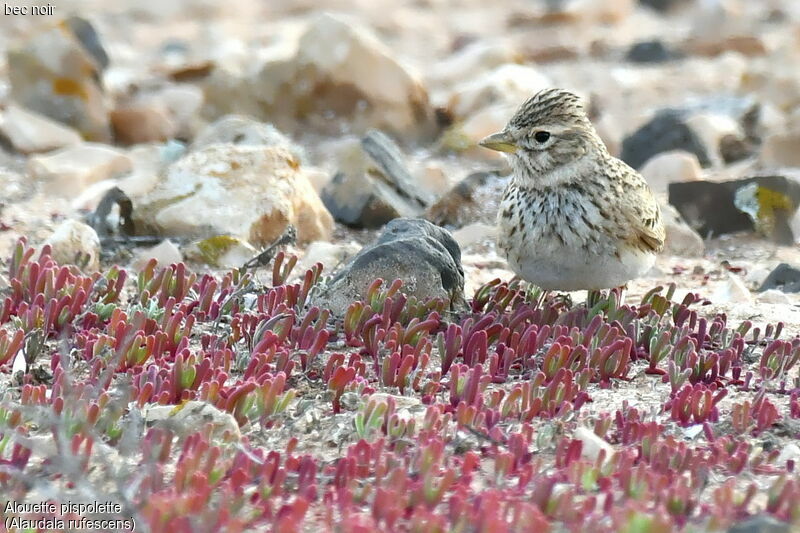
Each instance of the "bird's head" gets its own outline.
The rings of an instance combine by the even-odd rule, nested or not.
[[[593,151],[605,151],[605,148],[588,118],[583,103],[577,95],[562,89],[547,89],[537,93],[520,107],[503,130],[487,137],[479,143],[484,147],[507,153],[518,176],[522,178],[535,180],[575,162]]]

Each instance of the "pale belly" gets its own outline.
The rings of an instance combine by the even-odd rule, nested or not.
[[[655,254],[644,253],[631,249],[622,249],[618,257],[614,255],[589,255],[579,249],[531,244],[520,253],[511,252],[508,256],[509,265],[515,273],[523,279],[547,290],[573,291],[577,290],[600,289],[619,287],[649,271],[655,261]]]
[[[521,278],[547,290],[570,291],[619,287],[649,271],[655,262],[655,254],[629,246],[602,231],[602,219],[591,207],[575,208],[576,202],[563,202],[556,204],[544,196],[531,207],[523,210],[508,197],[503,199],[498,219],[498,247],[505,256],[512,270]]]

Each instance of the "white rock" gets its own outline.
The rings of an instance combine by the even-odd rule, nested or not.
[[[194,238],[205,238],[227,235],[240,238],[257,246],[269,244],[291,224],[297,228],[300,242],[330,239],[333,220],[305,175],[297,158],[282,146],[240,146],[228,144],[215,144],[190,153],[169,167],[166,174],[153,190],[139,198],[132,198],[137,206],[134,214],[140,227],[167,236]]]
[[[596,461],[602,451],[605,451],[604,462],[609,460],[615,454],[613,446],[603,439],[595,434],[593,431],[588,428],[581,426],[576,429],[573,434],[573,438],[582,442],[582,456],[592,461]]]
[[[85,264],[85,270],[91,272],[99,271],[100,241],[98,236],[93,228],[79,221],[70,219],[62,222],[44,242],[52,247],[52,258],[60,264],[65,265],[78,264],[82,266],[88,255],[88,260]]]
[[[81,136],[74,130],[45,116],[25,109],[16,105],[10,105],[0,116],[0,131],[9,141],[16,150],[22,153],[31,153],[44,152],[82,143]]]
[[[723,162],[721,157],[719,148],[722,138],[730,135],[740,139],[744,137],[740,124],[732,117],[716,113],[698,113],[689,117],[686,121],[687,126],[697,135],[706,148],[708,153],[709,158],[714,166],[723,166]]]
[[[767,268],[762,266],[763,267],[755,267],[751,270],[748,270],[747,274],[745,279],[746,283],[755,288],[760,287],[769,275],[771,273],[772,269]]]
[[[94,143],[84,143],[75,146],[67,147],[51,153],[33,156],[28,160],[28,170],[33,177],[46,183],[45,189],[48,193],[68,197],[77,195],[91,184],[132,171],[132,163],[129,157],[123,152],[106,145]]]
[[[360,245],[354,242],[340,243],[334,243],[323,241],[314,241],[308,245],[294,272],[299,275],[303,275],[305,271],[309,269],[319,262],[323,265],[326,273],[332,273],[341,264],[343,264],[353,256],[361,249]]]
[[[453,232],[452,235],[462,249],[462,250],[471,246],[494,240],[497,230],[496,225],[490,225],[480,222],[475,222],[459,229]]]
[[[160,243],[152,247],[139,250],[136,255],[131,264],[131,268],[136,271],[142,270],[152,258],[155,258],[160,266],[164,266],[179,263],[183,261],[183,255],[176,245],[170,239],[165,239]]]
[[[758,303],[775,304],[782,304],[791,305],[792,302],[788,295],[777,289],[769,289],[765,291],[757,294],[756,299]]]
[[[729,273],[727,281],[723,282],[716,290],[713,294],[710,299],[712,303],[727,304],[725,303],[746,304],[752,302],[752,295],[739,276]]]
[[[552,82],[536,68],[512,63],[499,66],[487,74],[465,82],[455,88],[449,100],[448,109],[455,116],[456,120],[461,120],[471,116],[475,113],[492,105],[503,104],[516,108],[538,91],[552,86]]]
[[[659,153],[647,161],[640,171],[654,192],[659,193],[666,192],[670,183],[691,181],[701,179],[702,170],[696,155],[682,150],[676,150]]]
[[[785,466],[786,462],[790,460],[795,461],[795,467],[800,466],[796,463],[800,462],[800,446],[791,442],[783,445],[780,453],[775,463],[777,465],[780,467]]]

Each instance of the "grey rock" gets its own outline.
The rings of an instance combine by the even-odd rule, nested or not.
[[[680,58],[681,54],[668,48],[661,40],[650,40],[641,42],[635,43],[628,50],[625,57],[627,61],[635,63],[661,63]]]
[[[662,152],[676,150],[683,150],[696,155],[702,167],[708,167],[711,163],[708,152],[700,139],[686,123],[682,112],[675,110],[663,110],[652,119],[628,137],[623,140],[620,158],[633,167],[638,169],[653,156]]]
[[[336,220],[350,226],[364,228],[377,228],[396,218],[418,216],[432,200],[406,168],[402,160],[402,153],[397,145],[387,136],[377,131],[370,131],[361,141],[360,145],[351,147],[339,171],[324,188],[321,195],[323,202]]]
[[[758,289],[758,292],[763,292],[772,289],[778,289],[784,292],[792,292],[790,293],[800,292],[800,270],[786,263],[781,263],[770,273]]]
[[[778,520],[770,516],[764,515],[759,515],[737,524],[735,524],[728,529],[727,533],[790,533],[791,529],[790,524]]]
[[[460,248],[449,232],[424,220],[401,218],[390,222],[376,241],[366,246],[337,273],[333,277],[314,303],[329,308],[336,314],[343,314],[352,302],[364,299],[368,286],[379,277],[389,283],[398,278],[403,281],[402,293],[422,299],[441,297],[448,299],[453,307],[463,302],[464,275],[462,267]]]
[[[667,12],[673,9],[682,4],[688,4],[687,0],[639,0],[640,4],[648,7],[660,12]]]
[[[783,175],[765,175],[721,182],[705,181],[701,180],[679,183],[672,183],[668,185],[669,203],[676,207],[688,224],[703,236],[724,234],[742,231],[760,230],[777,243],[792,245],[800,236],[796,219],[800,197],[800,178],[787,172]]]
[[[377,130],[371,130],[364,137],[361,144],[364,150],[393,185],[401,194],[414,200],[422,206],[430,205],[433,201],[432,197],[425,189],[421,189],[403,163],[403,155],[399,147],[385,134]]]

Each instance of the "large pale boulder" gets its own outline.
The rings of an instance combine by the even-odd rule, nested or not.
[[[241,238],[255,245],[264,245],[274,240],[291,224],[297,227],[299,241],[329,240],[332,230],[333,220],[309,181],[297,158],[287,148],[280,146],[255,146],[224,144],[213,144],[189,153],[172,165],[155,188],[140,198],[133,198],[138,231],[153,231],[165,236],[203,239],[220,235],[228,235]]]
[[[257,100],[265,119],[273,120],[281,127],[294,125],[299,119],[317,129],[335,131],[339,124],[332,116],[346,123],[358,134],[372,127],[408,137],[413,137],[433,131],[433,112],[419,75],[400,63],[385,44],[365,28],[358,26],[343,18],[329,14],[323,14],[313,19],[299,41],[296,53],[292,58],[268,62],[252,82],[251,93]]]

